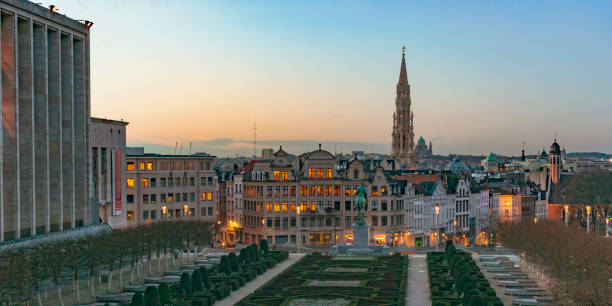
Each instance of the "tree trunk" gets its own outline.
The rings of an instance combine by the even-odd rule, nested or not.
[[[90,294],[92,299],[95,299],[95,280],[93,274],[90,278]]]
[[[56,289],[59,305],[64,306],[64,304],[62,296],[61,286],[59,282],[58,281],[56,285]]]
[[[112,267],[109,267],[108,280],[108,290],[106,290],[110,293],[112,289]]]
[[[75,276],[73,279],[74,285],[74,291],[76,298],[77,303],[79,303],[81,302],[80,295],[79,285],[78,281],[78,277]]]
[[[37,301],[39,306],[43,306],[41,297],[40,290],[37,290]]]

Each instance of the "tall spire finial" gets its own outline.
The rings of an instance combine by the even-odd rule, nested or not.
[[[406,48],[404,45],[402,48],[402,54],[404,57]]]

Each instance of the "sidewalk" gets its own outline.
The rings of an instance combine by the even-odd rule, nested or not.
[[[236,291],[231,292],[230,295],[222,300],[216,302],[214,305],[223,306],[228,306],[237,304],[241,300],[250,294],[286,269],[291,266],[306,254],[290,254],[289,258],[281,263],[277,264],[274,268],[268,270],[263,274],[258,276],[253,280],[247,283]]]
[[[418,255],[410,255],[409,261],[407,286],[406,305],[415,305],[419,306],[424,305],[431,305],[431,301],[427,268],[426,255],[416,254]]]

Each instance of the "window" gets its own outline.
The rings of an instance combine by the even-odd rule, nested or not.
[[[269,213],[270,212],[273,210],[273,204],[269,202],[266,204],[266,209]]]
[[[151,178],[150,181],[150,186],[152,187],[156,187],[156,178]]]
[[[378,216],[372,216],[372,225],[374,226],[378,226]]]
[[[134,220],[134,212],[132,211],[128,211],[127,214],[127,219],[130,220]]]
[[[288,180],[288,171],[282,171],[282,180]]]
[[[152,210],[151,212],[150,210],[150,216],[151,220],[155,220],[156,219],[156,215],[157,211],[156,210]]]
[[[274,186],[276,187],[275,190],[276,191],[275,194],[276,196],[280,196],[281,188],[280,186]]]
[[[351,209],[351,201],[345,201],[345,211],[350,211]]]
[[[291,202],[289,206],[290,206],[290,211],[296,211],[296,204],[295,202]]]
[[[195,179],[194,177],[190,177],[189,180],[189,185],[191,186],[195,186]]]
[[[160,181],[160,187],[166,187],[166,178],[161,178]]]
[[[294,217],[292,217],[290,221],[290,225],[291,227],[295,227],[296,225],[296,218]]]
[[[195,200],[195,193],[191,192],[193,193],[190,193],[190,202],[194,202]]]
[[[315,206],[315,202],[310,202],[310,203],[309,207],[311,212],[315,212],[316,210]]]
[[[134,186],[134,179],[132,178],[127,178],[126,180],[126,184],[128,188],[133,188]]]
[[[280,171],[276,170],[273,172],[273,176],[275,181],[279,181],[280,179]]]
[[[306,201],[302,201],[304,202],[301,202],[300,206],[300,210],[303,212],[306,212],[308,208],[308,203]]]
[[[281,203],[278,202],[274,203],[274,210],[275,212],[279,212],[280,210],[280,204]]]
[[[358,179],[359,177],[359,173],[358,169],[356,169],[353,171],[353,175],[355,179]]]
[[[300,195],[302,196],[306,196],[307,194],[307,186],[301,186],[300,188],[301,192]]]
[[[334,195],[336,196],[340,196],[341,191],[341,187],[339,186],[334,186]]]
[[[284,186],[282,187],[283,191],[282,195],[285,196],[289,195],[288,194],[288,186]]]
[[[202,207],[200,210],[201,217],[202,216],[206,216],[206,208]]]
[[[200,180],[200,184],[201,186],[205,186],[206,184],[206,177],[201,177]]]
[[[288,226],[288,218],[284,217],[286,218],[283,218],[283,228],[287,228]]]
[[[273,188],[272,186],[267,186],[267,196],[272,196]]]
[[[325,195],[327,196],[331,196],[332,194],[332,186],[325,186]]]
[[[290,191],[290,195],[292,196],[296,196],[296,186],[291,186]]]
[[[143,220],[148,220],[149,218],[149,211],[143,211]]]
[[[213,216],[213,207],[208,207],[208,216]]]
[[[350,187],[346,187],[345,191],[345,195],[348,196],[352,195],[351,194],[351,189]]]
[[[157,203],[156,202],[157,195],[155,194],[151,194],[150,197],[151,203],[153,204]]]
[[[175,178],[175,186],[181,186],[181,182],[180,178]]]
[[[167,198],[168,203],[172,203],[174,201],[173,198],[173,193],[168,193]]]
[[[135,163],[133,162],[127,162],[127,171],[134,171],[135,169]]]
[[[151,162],[147,162],[147,170],[152,171],[153,169],[153,163]]]
[[[382,200],[381,203],[381,210],[383,211],[387,211],[387,202],[386,200]]]
[[[371,205],[372,203],[372,211],[374,211],[378,210],[377,200],[376,202],[376,200],[372,200]]]
[[[139,170],[145,170],[145,164],[144,162],[140,162],[139,165]]]
[[[314,194],[315,196],[315,186],[309,186],[309,195],[313,196]]]
[[[127,202],[128,203],[134,203],[134,195],[128,195],[126,196]]]
[[[387,216],[381,216],[381,224],[382,226],[386,226],[387,224]]]
[[[174,182],[173,178],[168,178],[167,184],[168,182],[168,187],[173,187],[174,183],[172,182]]]
[[[183,202],[187,202],[188,200],[188,194],[187,193],[183,193],[183,198],[182,196]]]
[[[324,174],[324,169],[322,168],[317,168],[317,178],[321,178],[319,179],[323,178]]]
[[[332,177],[332,168],[326,168],[326,178],[331,179]]]
[[[317,195],[322,196],[323,194],[323,186],[319,186],[321,185],[317,186]]]
[[[149,204],[149,195],[147,194],[145,194],[141,197],[143,197],[143,204]]]
[[[335,211],[339,211],[340,209],[340,201],[335,201],[334,204],[334,209]]]
[[[212,199],[213,201],[213,194],[212,192],[208,192],[207,195],[207,200],[211,201]]]
[[[142,187],[144,188],[148,188],[149,184],[148,180],[147,178],[143,178],[142,180],[141,178],[142,183]]]
[[[345,216],[345,227],[349,227],[351,224],[351,216]]]
[[[372,186],[371,189],[371,195],[374,196],[378,196],[378,187],[376,186]]]
[[[384,186],[382,187],[381,188],[381,195],[383,196],[387,195],[387,188],[388,187]]]
[[[315,178],[315,171],[317,171],[313,168],[309,168],[308,171],[308,177],[311,178]]]
[[[161,194],[160,199],[161,203],[166,203],[167,201],[166,194]]]

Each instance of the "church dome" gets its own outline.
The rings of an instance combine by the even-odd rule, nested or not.
[[[421,136],[418,140],[418,144],[421,145],[425,145],[425,141],[423,137]]]
[[[486,160],[488,161],[486,162],[497,162],[497,160],[494,154],[491,152],[489,156],[488,156]]]

